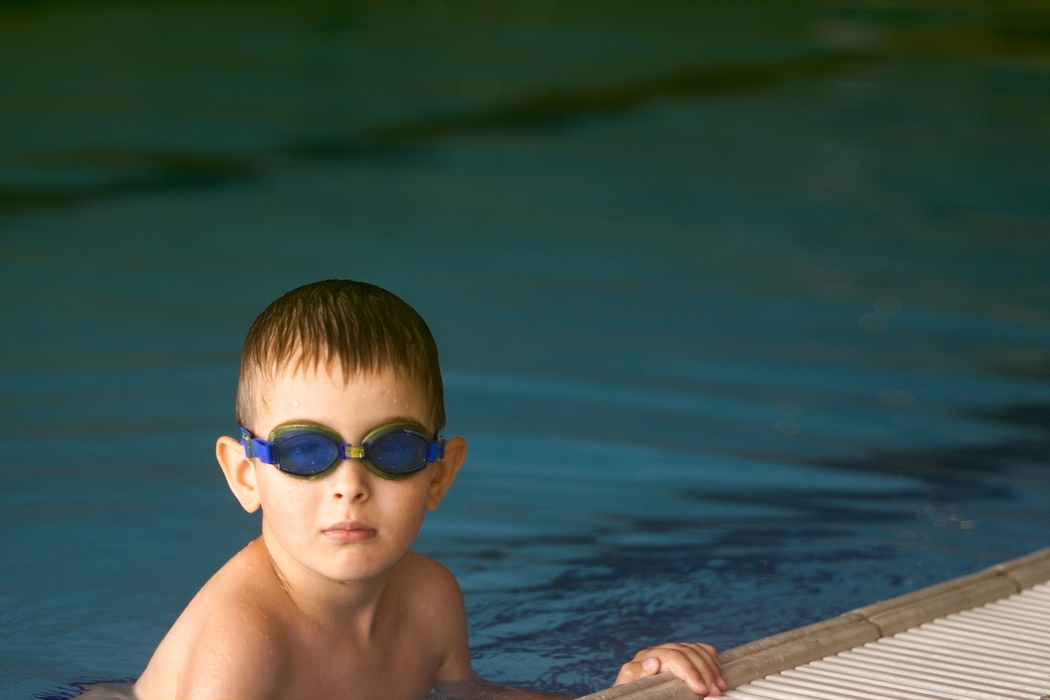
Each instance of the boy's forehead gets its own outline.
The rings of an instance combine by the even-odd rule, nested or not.
[[[404,407],[406,414],[414,408],[424,415],[412,416],[426,424],[430,423],[425,391],[420,382],[404,372],[391,367],[364,369],[346,374],[339,363],[302,365],[290,362],[260,377],[256,393],[257,408],[265,412],[295,409],[311,410],[313,403],[330,402],[340,399],[391,403]]]

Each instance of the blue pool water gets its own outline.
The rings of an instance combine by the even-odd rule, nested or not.
[[[315,6],[301,23],[226,15],[217,19],[244,30],[230,43],[165,7],[96,20],[115,34],[113,54],[65,40],[84,24],[76,9],[30,4],[0,8],[4,67],[19,61],[69,89],[41,98],[37,81],[6,73],[5,134],[0,144],[0,698],[68,697],[81,682],[135,678],[176,616],[211,573],[258,532],[258,519],[241,513],[213,461],[214,438],[231,430],[239,345],[254,315],[286,289],[325,277],[357,277],[391,289],[424,314],[442,350],[450,433],[467,437],[471,455],[449,498],[427,521],[416,548],[450,565],[466,593],[476,670],[493,680],[573,693],[604,687],[635,649],[672,638],[700,639],[724,648],[972,571],[1050,544],[1050,21],[1038,6],[937,5],[936,11],[749,3],[659,6],[659,23],[634,23],[630,3],[601,20],[548,4],[510,4],[506,14],[479,19],[427,3],[405,21],[378,8],[340,24],[336,6]],[[106,100],[93,102],[68,87],[66,74],[34,54],[29,26],[46,31]],[[454,40],[420,47],[402,35],[440,21]],[[363,38],[385,31],[402,43],[400,54]],[[343,69],[359,92],[327,90]]]

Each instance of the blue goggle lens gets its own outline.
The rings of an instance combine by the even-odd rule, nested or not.
[[[424,435],[407,430],[399,430],[379,435],[371,441],[365,443],[366,460],[385,473],[396,474],[406,474],[417,471],[425,466],[429,449],[429,442]]]
[[[277,447],[278,465],[281,470],[298,475],[310,476],[320,474],[334,466],[341,458],[339,444],[324,434],[313,432],[304,432],[282,435],[274,441]]]

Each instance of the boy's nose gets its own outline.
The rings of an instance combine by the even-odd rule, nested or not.
[[[369,491],[369,482],[370,474],[368,470],[359,459],[348,459],[343,461],[332,470],[328,477],[332,494],[335,499],[362,500],[368,499]]]

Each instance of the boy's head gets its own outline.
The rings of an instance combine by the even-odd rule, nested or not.
[[[435,342],[422,318],[398,297],[371,284],[331,279],[295,289],[273,302],[252,324],[243,347],[237,410],[242,427],[278,439],[274,432],[281,426],[308,426],[310,435],[327,435],[338,448],[334,461],[313,474],[281,468],[303,464],[291,458],[299,448],[293,446],[276,461],[256,455],[246,443],[225,435],[218,439],[215,453],[233,493],[248,512],[262,508],[263,541],[273,561],[283,572],[308,570],[335,581],[364,580],[389,570],[409,549],[428,510],[438,507],[466,457],[466,442],[457,436],[445,441],[443,453],[429,440],[423,467],[402,473],[381,467],[374,459],[395,459],[403,450],[371,440],[378,430],[416,424],[435,434],[444,424],[442,385]],[[318,455],[315,441],[303,449],[307,461]]]
[[[338,366],[344,377],[390,369],[419,386],[429,405],[429,429],[435,433],[444,428],[445,418],[442,383],[436,344],[425,322],[417,312],[395,295],[371,284],[346,280],[328,280],[296,288],[271,303],[256,319],[249,330],[242,349],[237,402],[237,418],[240,424],[254,431],[257,407],[266,399],[266,386],[283,371],[322,367],[333,369]]]

